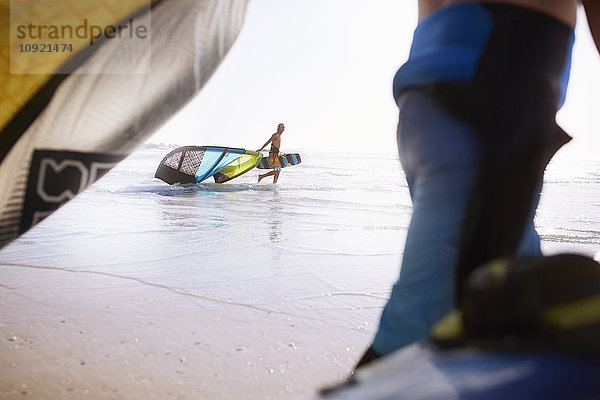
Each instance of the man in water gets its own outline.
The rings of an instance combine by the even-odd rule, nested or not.
[[[461,288],[466,276],[477,267],[493,260],[508,260],[541,253],[540,242],[533,221],[540,194],[544,169],[555,152],[571,138],[555,123],[555,114],[564,102],[569,74],[578,0],[507,0],[503,1],[419,0],[419,23],[415,31],[409,59],[398,71],[394,80],[394,96],[400,111],[397,135],[400,159],[408,182],[413,203],[413,212],[407,236],[400,274],[381,317],[379,328],[372,344],[360,360],[357,367],[427,337],[432,326],[455,307],[461,298]],[[600,37],[600,0],[588,0],[583,2],[597,48]]]
[[[259,174],[258,179],[258,183],[264,178],[269,176],[273,176],[273,184],[277,183],[278,179],[281,169],[279,157],[279,151],[281,143],[281,135],[285,128],[284,124],[280,123],[277,128],[277,132],[274,133],[270,138],[258,151],[262,151],[269,143],[271,143],[271,147],[269,151],[269,160],[270,164],[273,168],[273,170],[265,174]]]

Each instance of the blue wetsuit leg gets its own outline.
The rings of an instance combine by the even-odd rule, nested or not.
[[[455,275],[463,223],[470,194],[476,180],[482,151],[475,135],[467,124],[450,113],[430,94],[423,90],[407,90],[399,100],[400,114],[397,137],[401,162],[408,182],[413,204],[413,212],[406,240],[399,281],[394,284],[391,297],[382,314],[380,325],[372,346],[377,353],[384,355],[411,343],[426,338],[432,324],[455,307]],[[519,249],[520,254],[540,254],[539,238],[533,227],[533,211]]]

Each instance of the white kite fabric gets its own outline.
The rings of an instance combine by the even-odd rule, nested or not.
[[[248,0],[162,0],[139,6],[140,0],[132,1],[136,7],[133,11],[113,16],[115,25],[123,21],[148,28],[147,40],[129,40],[125,37],[103,38],[92,45],[81,45],[50,74],[10,74],[9,56],[5,50],[0,73],[3,79],[2,104],[11,104],[0,116],[0,248],[44,218],[95,181],[135,149],[150,135],[196,95],[212,75],[233,44],[243,24]],[[110,0],[78,0],[77,4],[88,3],[87,12],[103,12]],[[12,10],[6,5],[0,7],[0,21],[7,25]],[[8,49],[14,42],[13,37],[2,31],[2,49]],[[54,15],[48,10],[49,20]],[[64,0],[66,8],[70,0]],[[20,97],[6,98],[14,94]]]

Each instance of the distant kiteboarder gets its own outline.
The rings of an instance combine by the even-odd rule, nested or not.
[[[258,179],[258,183],[264,178],[269,176],[273,176],[273,184],[277,183],[281,168],[279,157],[279,152],[281,141],[281,135],[285,128],[284,124],[280,123],[277,128],[277,132],[274,133],[270,138],[258,151],[262,151],[269,143],[271,143],[271,147],[269,151],[269,163],[274,170],[264,174],[259,174]]]

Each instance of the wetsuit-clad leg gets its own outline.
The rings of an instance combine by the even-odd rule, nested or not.
[[[398,143],[401,162],[407,179],[413,203],[413,212],[407,236],[399,280],[394,285],[391,297],[382,315],[379,330],[374,343],[375,352],[384,354],[425,337],[431,325],[454,308],[455,288],[455,272],[458,260],[462,230],[470,195],[478,174],[482,151],[475,135],[468,125],[450,113],[430,94],[421,90],[409,90],[400,97],[400,118],[398,130]],[[523,255],[540,255],[540,241],[534,227],[532,214],[527,222],[527,226],[519,253]],[[538,197],[533,201],[537,204]]]
[[[371,349],[380,356],[427,337],[431,325],[455,307],[463,278],[477,266],[497,257],[516,257],[540,254],[540,243],[532,220],[538,203],[544,169],[554,152],[569,139],[554,121],[555,113],[564,100],[573,38],[572,29],[545,15],[515,6],[492,3],[466,2],[444,8],[421,21],[416,31],[409,60],[396,75],[394,91],[400,111],[398,142],[401,161],[407,178],[413,203],[413,213],[406,241],[400,276],[385,308]]]

